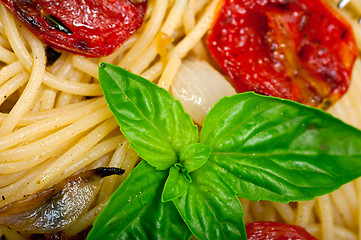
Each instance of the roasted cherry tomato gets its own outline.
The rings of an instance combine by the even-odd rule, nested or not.
[[[318,240],[308,233],[304,228],[297,226],[289,225],[284,223],[270,222],[256,222],[246,225],[246,231],[248,240],[306,240]]]
[[[214,24],[207,37],[207,45],[211,54],[233,81],[236,88],[241,92],[253,90],[258,93],[294,100],[312,106],[326,108],[342,96],[348,88],[352,67],[358,53],[351,27],[340,15],[322,0],[224,0],[219,7],[219,11],[215,18]]]
[[[4,5],[24,24],[45,43],[52,47],[80,54],[91,57],[96,57],[108,55],[132,35],[141,26],[146,9],[146,0],[135,1],[127,0],[1,0]]]

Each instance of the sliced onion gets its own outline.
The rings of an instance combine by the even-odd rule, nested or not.
[[[100,188],[101,178],[115,174],[120,175],[125,171],[118,168],[96,168],[98,169],[89,170],[68,178],[57,184],[51,187],[27,196],[22,200],[11,203],[0,209],[0,224],[21,232],[36,233],[55,233],[63,230],[88,209],[94,200]]]
[[[216,70],[209,64],[207,62],[193,58],[184,60],[175,78],[171,88],[171,91],[175,98],[179,100],[183,105],[186,112],[188,112],[195,123],[202,125],[207,113],[218,100],[225,96],[230,96],[236,94],[235,90],[227,80]]]

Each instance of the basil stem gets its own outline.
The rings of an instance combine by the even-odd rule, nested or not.
[[[127,179],[113,195],[108,205],[95,223],[87,239],[122,239],[126,238],[139,239],[189,239],[192,232],[197,239],[247,239],[242,218],[243,212],[238,196],[252,200],[266,200],[284,202],[306,200],[328,193],[353,180],[361,175],[361,132],[326,113],[288,100],[262,96],[252,93],[243,93],[221,99],[210,111],[206,117],[200,134],[199,143],[197,128],[185,112],[182,106],[170,93],[142,78],[113,65],[102,63],[99,70],[100,83],[109,106],[117,120],[123,133],[143,160],[131,173]]]
[[[171,168],[178,160],[178,154],[181,148],[184,146],[198,141],[198,130],[191,120],[189,115],[185,113],[181,103],[178,101],[164,89],[158,87],[154,84],[138,76],[118,67],[108,64],[101,64],[99,70],[100,83],[106,99],[120,126],[122,132],[126,137],[135,151],[151,165],[161,170]]]
[[[108,204],[101,214],[94,223],[93,227],[87,237],[90,240],[96,240],[101,239],[105,240],[128,239],[189,239],[192,235],[178,213],[172,202],[165,203],[161,201],[161,195],[164,183],[167,176],[167,171],[158,171],[153,167],[149,165],[146,161],[142,161],[130,174],[127,178],[112,196]]]

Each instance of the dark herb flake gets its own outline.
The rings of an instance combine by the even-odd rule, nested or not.
[[[283,202],[306,200],[328,193],[353,180],[361,175],[361,132],[326,113],[288,100],[262,96],[250,92],[223,98],[211,109],[206,118],[199,139],[197,129],[178,101],[168,92],[152,83],[121,68],[109,64],[101,63],[99,70],[100,83],[109,106],[117,120],[123,133],[143,160],[132,172],[111,198],[109,203],[100,216],[96,220],[87,239],[189,239],[192,234],[198,239],[247,239],[243,219],[243,211],[238,197],[254,200],[265,200]]]

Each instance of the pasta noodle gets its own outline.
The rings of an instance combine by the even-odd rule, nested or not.
[[[46,49],[42,42],[25,28],[0,3],[0,208],[12,202],[22,199],[27,195],[53,185],[76,173],[97,167],[118,167],[126,170],[123,176],[112,176],[104,179],[92,208],[64,230],[67,235],[73,236],[89,227],[108,201],[111,194],[124,180],[139,160],[137,154],[131,149],[107,106],[99,86],[97,68],[98,64],[103,61],[109,62],[128,69],[158,84],[168,90],[172,88],[172,83],[184,58],[192,55],[209,61],[207,52],[202,40],[211,25],[218,0],[150,0],[143,27],[111,55],[96,59],[88,58],[64,52],[51,66],[46,66]],[[241,199],[245,215],[245,224],[259,220],[278,221],[301,226],[320,239],[361,239],[361,180],[359,179],[334,192],[307,202],[284,204],[261,201],[257,202]],[[361,128],[361,106],[359,102],[359,92],[361,92],[361,62],[358,58],[354,68],[351,86],[346,95],[328,111],[351,125]],[[361,50],[361,26],[356,22],[361,14],[361,5],[359,1],[352,1],[341,13],[352,23],[359,48]],[[0,237],[5,235],[7,239],[25,239],[29,235],[12,231],[4,227],[0,227]],[[335,7],[338,1],[328,0]]]

